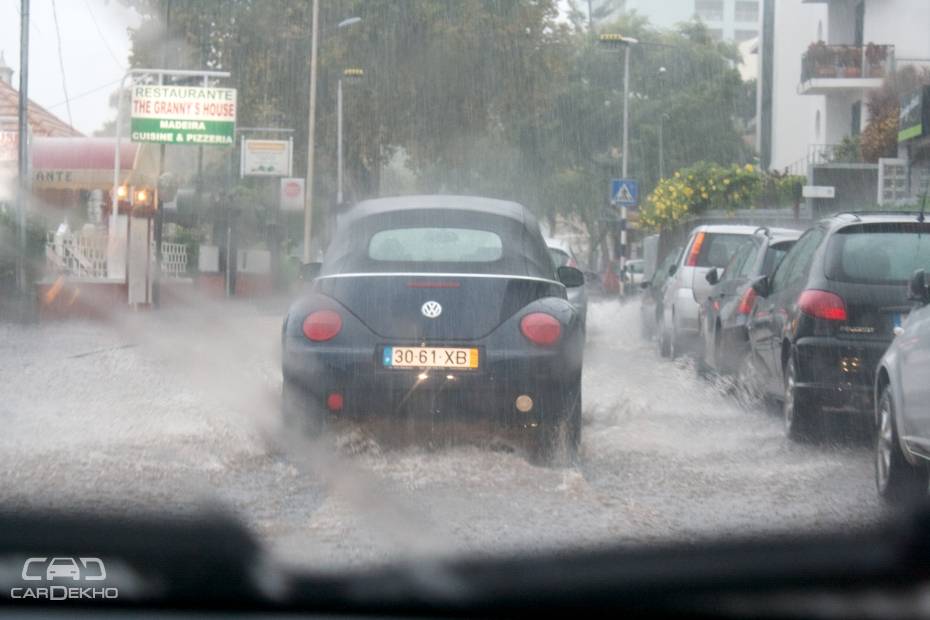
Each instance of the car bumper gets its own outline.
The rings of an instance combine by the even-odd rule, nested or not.
[[[884,341],[853,342],[836,338],[813,337],[800,339],[796,344],[798,369],[797,389],[823,411],[850,412],[870,414],[874,405],[873,379],[875,371],[889,343]]]
[[[304,387],[317,400],[322,410],[329,394],[338,393],[343,396],[343,409],[336,415],[355,418],[385,417],[424,414],[472,421],[491,420],[506,426],[517,426],[538,422],[547,407],[560,398],[559,388],[579,372],[570,370],[564,356],[554,351],[540,349],[526,354],[488,351],[487,347],[479,347],[479,368],[475,370],[427,369],[386,369],[380,363],[380,347],[352,350],[320,347],[298,342],[289,344],[285,349],[284,372],[287,379]],[[530,412],[518,412],[515,402],[520,395],[527,395],[534,401]]]

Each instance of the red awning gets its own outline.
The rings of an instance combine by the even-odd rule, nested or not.
[[[111,190],[113,183],[115,138],[87,138],[35,137],[31,146],[33,177],[33,188],[38,189]],[[141,146],[122,139],[120,147],[120,183],[141,184],[146,182],[140,169]]]

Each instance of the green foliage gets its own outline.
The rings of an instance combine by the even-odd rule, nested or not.
[[[737,165],[726,166],[705,162],[700,162],[694,165],[675,172],[670,178],[662,179],[654,191],[648,196],[640,217],[641,224],[647,229],[658,230],[669,226],[688,217],[713,209],[732,211],[760,206],[775,207],[792,205],[800,194],[799,188],[803,183],[803,177],[765,173],[748,164],[742,167]]]

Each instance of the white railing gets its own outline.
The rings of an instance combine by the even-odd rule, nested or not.
[[[85,278],[107,278],[107,237],[100,235],[92,234],[86,235],[71,233],[60,233],[48,232],[46,242],[46,262],[51,272]]]
[[[178,243],[166,242],[162,242],[162,255],[161,272],[164,277],[175,278],[187,277],[188,273],[188,260],[187,245]],[[156,247],[154,240],[151,245],[153,261],[154,262]]]

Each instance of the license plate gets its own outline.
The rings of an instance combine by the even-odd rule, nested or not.
[[[429,368],[468,369],[477,369],[479,362],[479,350],[474,348],[424,347],[410,347],[388,346],[383,348],[383,366],[387,368]]]

